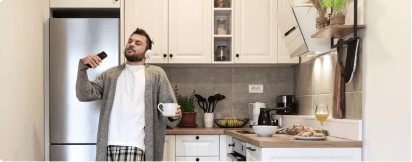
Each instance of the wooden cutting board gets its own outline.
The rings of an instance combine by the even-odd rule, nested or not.
[[[332,117],[335,118],[342,119],[344,115],[345,105],[345,85],[343,76],[344,70],[342,63],[342,61],[343,45],[342,45],[338,47],[337,63],[336,64],[334,80],[333,102],[332,111]],[[342,39],[339,39],[338,43],[342,43]]]

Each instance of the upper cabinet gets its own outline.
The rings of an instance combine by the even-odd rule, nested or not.
[[[120,1],[122,0],[50,0],[50,8],[120,8]]]
[[[198,64],[196,63],[217,64],[221,63],[228,64],[265,64],[288,63],[298,63],[300,58],[295,58],[291,59],[283,42],[283,38],[277,33],[279,32],[275,16],[276,13],[286,0],[228,0],[223,4],[218,4],[216,0],[125,0],[125,43],[135,28],[141,28],[147,31],[153,40],[154,44],[152,49],[154,57],[145,61],[148,63],[183,63]]]
[[[235,4],[235,48],[235,63],[277,63],[277,44],[278,40],[277,35],[277,25],[275,17],[275,13],[277,12],[277,1],[271,0],[236,0],[234,4]]]
[[[152,50],[154,54],[154,58],[145,60],[148,63],[211,63],[211,38],[212,32],[211,9],[213,4],[211,0],[150,0],[126,0],[125,9],[125,39],[128,39],[131,33],[137,28],[145,29],[152,39],[153,39],[154,43]]]

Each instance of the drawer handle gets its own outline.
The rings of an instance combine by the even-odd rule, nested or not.
[[[236,54],[236,57],[239,57],[239,54]]]
[[[196,161],[199,161],[199,158],[196,158]]]
[[[165,57],[167,57],[167,54],[162,55]]]
[[[170,54],[170,57],[173,57],[173,54]]]
[[[229,144],[229,147],[234,147],[235,146],[235,142],[232,143],[234,144]]]
[[[249,149],[251,151],[256,151],[256,149],[252,149],[251,147],[246,147],[246,149]]]
[[[196,136],[196,140],[199,140],[199,136]]]

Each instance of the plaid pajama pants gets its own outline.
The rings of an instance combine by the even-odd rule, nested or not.
[[[144,152],[140,148],[131,146],[124,146],[111,145],[107,146],[107,161],[144,161]]]

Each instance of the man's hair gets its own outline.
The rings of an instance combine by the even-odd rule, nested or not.
[[[147,34],[145,30],[138,28],[130,35],[130,38],[133,34],[137,34],[140,35],[145,36],[147,40],[146,41],[146,50],[151,49],[152,47],[152,40],[151,40],[149,35]]]

